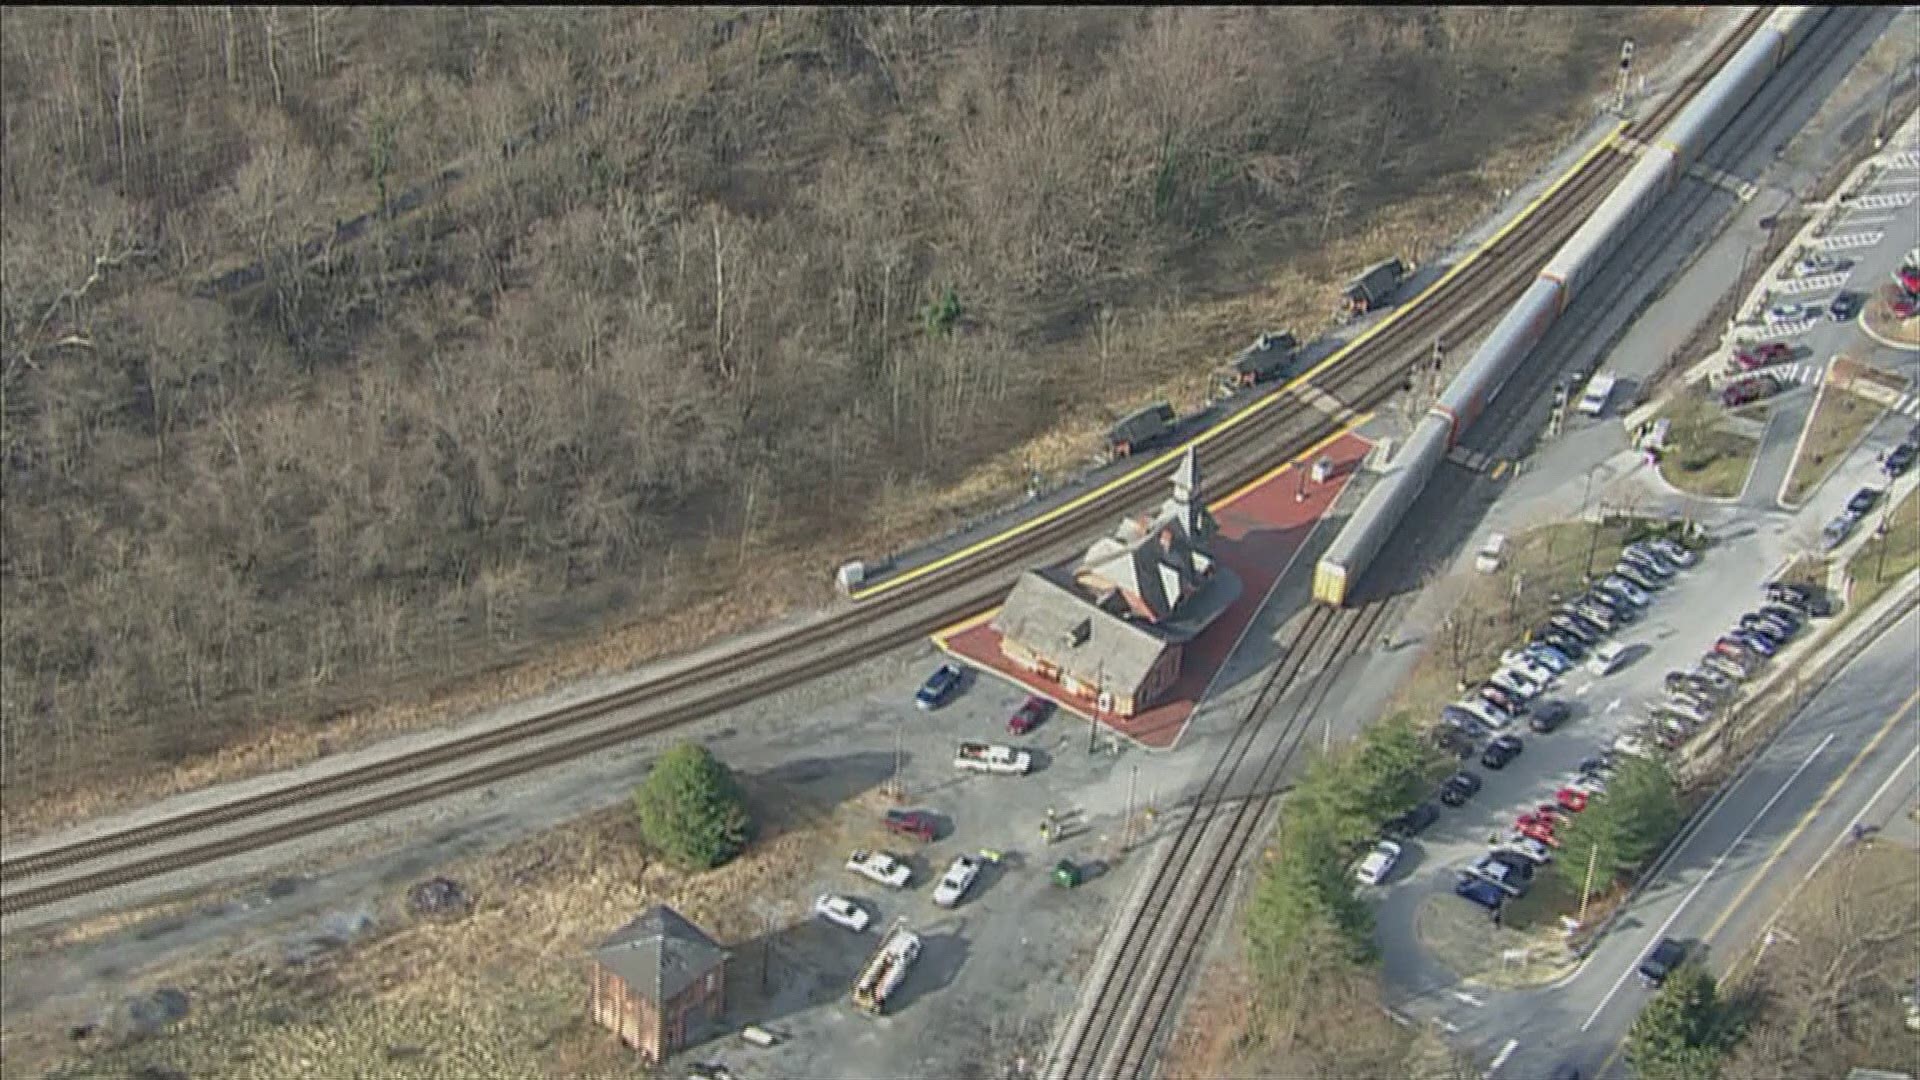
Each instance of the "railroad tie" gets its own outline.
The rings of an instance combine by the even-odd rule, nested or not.
[[[1359,415],[1358,411],[1320,388],[1311,384],[1297,383],[1288,387],[1288,392],[1315,408],[1334,418],[1337,423],[1344,425],[1349,423]]]

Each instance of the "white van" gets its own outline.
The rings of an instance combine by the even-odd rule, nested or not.
[[[1589,383],[1577,406],[1578,412],[1591,417],[1599,417],[1604,413],[1617,383],[1617,377],[1611,373],[1597,374]]]
[[[1630,646],[1617,641],[1606,641],[1597,646],[1586,662],[1587,669],[1594,675],[1603,677],[1612,673],[1620,666]]]

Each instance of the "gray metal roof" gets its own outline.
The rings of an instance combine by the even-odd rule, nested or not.
[[[1170,643],[1148,629],[1105,611],[1048,571],[1028,570],[1018,580],[992,625],[996,631],[1038,653],[1084,684],[1098,686],[1103,676],[1110,691],[1134,692]]]
[[[674,997],[717,967],[728,955],[703,932],[670,908],[660,904],[638,916],[600,944],[592,954],[599,963],[619,976],[631,989],[657,1003]]]

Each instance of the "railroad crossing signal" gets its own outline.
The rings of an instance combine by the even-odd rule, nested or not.
[[[1623,40],[1620,56],[1614,107],[1616,112],[1624,115],[1626,111],[1630,73],[1635,48],[1633,39],[1628,38]]]

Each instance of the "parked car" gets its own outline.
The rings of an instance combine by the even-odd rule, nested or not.
[[[1583,776],[1601,776],[1609,774],[1613,771],[1615,754],[1610,750],[1604,750],[1599,754],[1582,759],[1577,768]]]
[[[1028,697],[1009,719],[1008,728],[1010,734],[1021,735],[1028,733],[1047,719],[1054,710],[1054,703],[1047,699],[1034,695]]]
[[[1431,803],[1423,802],[1386,823],[1382,830],[1390,836],[1411,837],[1422,832],[1439,818],[1440,810]]]
[[[1750,674],[1743,662],[1720,653],[1708,653],[1701,658],[1701,666],[1736,682],[1743,682]]]
[[[1605,628],[1583,613],[1573,603],[1564,603],[1557,609],[1556,615],[1571,620],[1591,641],[1596,642],[1605,637],[1607,632]]]
[[[1585,594],[1585,601],[1603,608],[1617,623],[1631,623],[1639,620],[1640,614],[1638,606],[1619,594],[1596,585]]]
[[[1561,846],[1554,833],[1554,821],[1549,817],[1544,817],[1536,813],[1527,813],[1519,816],[1515,823],[1515,830],[1522,837],[1536,840],[1556,849]]]
[[[1787,626],[1791,632],[1797,634],[1803,624],[1804,618],[1803,614],[1783,604],[1766,604],[1760,608],[1759,613],[1762,617],[1773,619]]]
[[[1768,585],[1766,591],[1768,600],[1775,603],[1790,603],[1805,608],[1813,601],[1813,593],[1805,586],[1790,582],[1775,582]]]
[[[1367,885],[1379,885],[1388,877],[1402,854],[1402,846],[1390,840],[1380,840],[1356,868],[1355,877],[1361,883]]]
[[[1553,681],[1560,671],[1524,651],[1510,650],[1502,654],[1501,662],[1503,669],[1520,671],[1532,682],[1544,688]]]
[[[1621,559],[1639,570],[1664,582],[1675,576],[1676,569],[1646,549],[1630,547],[1622,551]]]
[[[1752,371],[1775,364],[1785,362],[1792,359],[1793,351],[1791,347],[1782,342],[1772,342],[1735,350],[1733,357],[1734,366],[1743,371]]]
[[[1571,708],[1567,703],[1557,700],[1549,700],[1536,704],[1529,718],[1528,725],[1531,730],[1537,733],[1549,733],[1561,726],[1571,715]]]
[[[1503,735],[1494,739],[1482,754],[1481,763],[1484,767],[1496,770],[1503,769],[1511,760],[1522,752],[1522,742],[1517,736]]]
[[[1442,752],[1463,759],[1470,757],[1479,749],[1475,734],[1478,728],[1465,728],[1443,724],[1433,730],[1432,736],[1435,747]]]
[[[950,699],[959,688],[963,674],[957,665],[949,663],[940,666],[925,682],[915,695],[916,706],[923,710],[930,710],[938,707]]]
[[[1788,640],[1797,633],[1798,625],[1770,615],[1756,612],[1750,612],[1741,616],[1739,625],[1744,629],[1759,629],[1764,630],[1782,641]]]
[[[1573,659],[1552,646],[1543,643],[1529,645],[1523,650],[1523,654],[1532,661],[1548,669],[1555,675],[1563,674],[1572,669],[1574,663]]]
[[[1524,672],[1508,667],[1499,670],[1489,677],[1489,683],[1519,703],[1527,702],[1538,695],[1544,688],[1539,683],[1527,676]]]
[[[853,932],[863,932],[871,923],[871,914],[847,898],[832,894],[822,894],[816,898],[813,907],[815,915]]]
[[[1669,537],[1659,537],[1648,542],[1653,549],[1679,567],[1688,568],[1696,564],[1698,557],[1697,553]]]
[[[976,856],[964,854],[956,857],[941,880],[936,886],[932,898],[935,904],[946,907],[954,907],[976,881],[981,871],[981,860]]]
[[[1643,608],[1650,604],[1652,598],[1649,593],[1617,573],[1612,573],[1603,578],[1599,583],[1600,587],[1623,597],[1632,603]]]
[[[1468,868],[1467,873],[1493,884],[1515,898],[1524,895],[1530,885],[1531,877],[1531,864],[1523,860],[1518,860],[1528,868],[1523,874],[1507,862],[1496,858],[1490,853],[1475,860]]]
[[[1482,782],[1478,776],[1470,771],[1462,770],[1455,773],[1444,782],[1439,793],[1439,800],[1447,806],[1457,808],[1462,806],[1482,788]]]
[[[1797,323],[1814,317],[1818,313],[1810,304],[1799,302],[1784,302],[1768,308],[1765,314],[1768,323],[1778,325]]]
[[[1844,271],[1851,268],[1853,264],[1851,260],[1824,254],[1810,254],[1800,259],[1795,263],[1794,272],[1796,276],[1804,277],[1823,273]]]
[[[1644,573],[1638,568],[1622,560],[1613,568],[1612,575],[1620,578],[1640,589],[1650,596],[1664,586],[1664,582]]]
[[[1766,635],[1746,630],[1735,630],[1727,636],[1749,648],[1763,657],[1770,658],[1778,652],[1778,646]]]
[[[1582,642],[1547,622],[1534,630],[1530,636],[1529,647],[1551,648],[1571,662],[1576,662],[1585,657],[1587,650]]]
[[[1827,523],[1821,534],[1822,550],[1831,551],[1843,543],[1858,520],[1843,511]]]
[[[1598,677],[1604,677],[1611,674],[1621,666],[1631,647],[1615,640],[1598,645],[1586,663],[1587,671]]]
[[[1491,707],[1492,711],[1505,715],[1509,719],[1515,718],[1524,711],[1524,705],[1517,695],[1492,684],[1481,685],[1477,692],[1480,701]]]
[[[1656,987],[1664,983],[1665,979],[1685,958],[1685,946],[1674,939],[1663,937],[1640,964],[1637,970],[1643,984],[1649,987]]]
[[[1742,406],[1771,396],[1779,391],[1780,383],[1770,375],[1760,374],[1726,383],[1721,389],[1721,399],[1724,406],[1729,408]]]
[[[936,840],[938,828],[937,820],[927,812],[915,810],[886,810],[884,817],[884,825],[890,832],[910,837],[926,842]]]
[[[1845,507],[1845,513],[1856,520],[1863,517],[1874,508],[1880,498],[1881,492],[1869,487],[1862,487],[1851,496]]]
[[[1589,646],[1597,642],[1600,636],[1597,630],[1585,626],[1579,621],[1570,617],[1563,610],[1550,616],[1549,621],[1555,628]]]
[[[846,864],[846,868],[880,884],[893,888],[905,888],[911,879],[911,867],[887,853],[856,849],[851,854]]]
[[[1628,545],[1623,549],[1626,553],[1647,559],[1670,576],[1677,573],[1683,565],[1671,558],[1651,541],[1640,541]]]
[[[1537,865],[1545,865],[1552,862],[1554,857],[1552,848],[1539,841],[1528,838],[1520,838],[1506,842],[1499,850],[1510,851]]]
[[[1920,449],[1911,444],[1903,443],[1890,450],[1886,455],[1882,463],[1883,470],[1889,478],[1895,478],[1904,474],[1912,465],[1917,455],[1920,455]]]
[[[1483,700],[1468,697],[1455,703],[1456,708],[1472,716],[1486,732],[1499,732],[1510,724],[1510,718],[1506,713]]]
[[[1577,813],[1585,810],[1590,794],[1585,790],[1567,786],[1557,790],[1555,796],[1558,805],[1567,810]]]
[[[1465,875],[1455,884],[1455,894],[1497,914],[1505,902],[1507,894],[1498,887],[1491,883],[1471,875]]]
[[[1743,616],[1742,625],[1738,628],[1741,633],[1761,637],[1776,648],[1783,646],[1791,635],[1785,630],[1777,623],[1764,616],[1755,617],[1752,625],[1747,625],[1747,617]]]
[[[1863,299],[1860,293],[1844,290],[1835,295],[1828,307],[1828,315],[1834,322],[1846,322],[1859,313]]]

